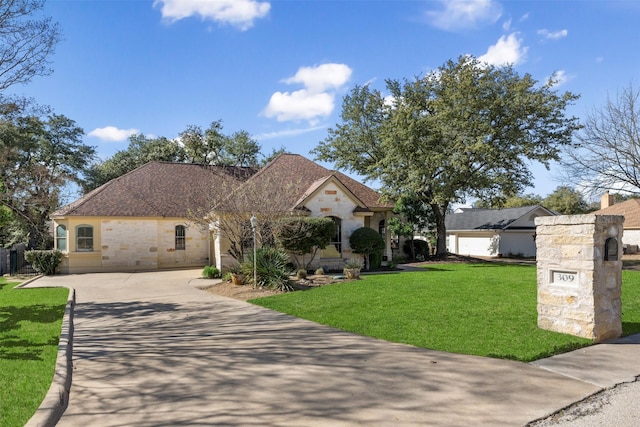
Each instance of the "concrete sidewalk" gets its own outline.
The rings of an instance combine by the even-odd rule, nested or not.
[[[347,333],[231,299],[215,296],[198,289],[200,270],[141,273],[92,274],[42,277],[29,286],[68,286],[76,289],[73,378],[69,405],[58,426],[191,426],[214,425],[237,426],[411,426],[422,425],[437,426],[498,425],[519,426],[550,414],[615,383],[633,379],[640,374],[640,336],[631,337],[614,344],[604,344],[530,364],[440,352],[391,343]]]

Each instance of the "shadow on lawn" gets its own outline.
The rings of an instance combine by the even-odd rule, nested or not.
[[[5,332],[20,328],[20,322],[27,321],[37,323],[50,323],[58,321],[62,318],[66,305],[52,306],[41,305],[37,305],[20,307],[12,306],[0,307],[0,319],[3,318],[5,319],[0,321],[0,331]]]
[[[11,336],[0,339],[0,359],[9,360],[19,360],[42,361],[42,352],[45,347],[57,346],[59,341],[56,337],[51,338],[48,342],[42,343],[35,343],[21,338],[17,336]]]
[[[23,307],[10,306],[0,307],[0,331],[4,334],[10,331],[17,331],[21,330],[21,322],[30,322],[38,324],[53,323],[61,320],[63,316],[65,305],[55,306],[35,305]],[[25,333],[23,337],[17,332],[15,334],[4,336],[0,336],[0,359],[25,360],[42,360],[41,356],[43,348],[53,345],[57,345],[58,341],[58,337],[52,337],[46,342],[37,342],[29,339],[30,337]]]

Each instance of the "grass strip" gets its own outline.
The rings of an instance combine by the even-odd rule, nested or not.
[[[15,427],[24,426],[38,408],[51,384],[54,372],[63,315],[69,290],[62,288],[24,289],[13,290],[19,284],[0,277],[0,427]]]

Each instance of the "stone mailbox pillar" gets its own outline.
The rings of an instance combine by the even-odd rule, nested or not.
[[[622,331],[621,320],[621,301],[622,237],[624,217],[615,215],[574,215],[570,216],[552,216],[536,218],[538,324],[540,328],[591,339],[597,342],[621,336]]]

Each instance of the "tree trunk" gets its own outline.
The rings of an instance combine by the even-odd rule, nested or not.
[[[436,257],[446,256],[447,252],[446,243],[446,231],[445,220],[446,208],[436,204],[431,205],[436,221]]]

